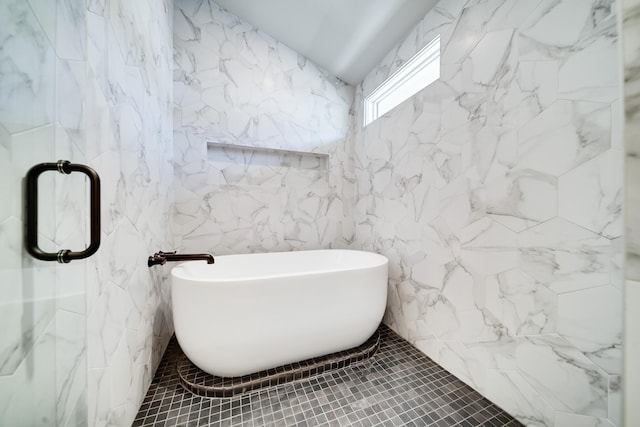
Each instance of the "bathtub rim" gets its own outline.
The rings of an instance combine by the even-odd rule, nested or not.
[[[236,276],[230,277],[215,277],[216,264],[207,264],[202,261],[189,261],[183,262],[171,269],[171,276],[184,280],[214,284],[249,282],[256,280],[299,277],[338,272],[354,271],[361,270],[384,267],[388,267],[389,259],[385,256],[377,253],[362,250],[342,249],[310,249],[312,250],[268,252],[223,255],[215,257],[215,259],[223,259],[227,257],[248,257],[264,255],[280,255],[304,252],[340,252],[365,254],[371,260],[375,260],[375,262],[347,264],[338,268],[334,267],[321,269],[319,268],[300,271],[297,272],[285,271],[281,273],[260,275],[256,274],[248,275],[244,271]],[[202,275],[197,275],[192,272],[185,271],[187,268],[192,269],[196,268],[203,271],[210,271],[214,273],[210,276]]]

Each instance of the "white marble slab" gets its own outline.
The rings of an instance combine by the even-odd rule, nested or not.
[[[621,129],[617,59],[619,47],[615,1],[465,1],[443,0],[371,72],[356,91],[355,164],[356,182],[356,247],[383,253],[391,260],[387,323],[426,353],[528,425],[620,425],[616,380],[620,371],[621,249],[622,176]],[[436,35],[442,37],[441,79],[366,128],[361,128],[360,100]]]
[[[146,266],[146,257],[159,250],[174,249],[170,227],[173,175],[172,77],[172,28],[173,2],[160,0],[141,3],[92,0],[86,3],[86,60],[84,120],[88,137],[84,149],[86,160],[102,177],[102,244],[98,253],[87,261],[87,358],[88,372],[87,415],[90,425],[126,425],[132,422],[159,360],[155,355],[162,353],[172,332],[169,295],[164,285],[169,268],[150,271]]]
[[[609,238],[616,238],[622,236],[623,175],[611,172],[623,170],[623,155],[621,151],[615,150],[610,150],[585,163],[559,178],[558,183],[559,205],[559,214],[563,217],[594,232]]]
[[[556,292],[561,293],[609,284],[610,278],[611,241],[564,219],[557,217],[549,221],[522,232],[518,235],[518,242],[520,249],[520,264],[524,270]]]
[[[622,317],[611,314],[622,312],[622,296],[619,290],[611,285],[558,295],[558,333],[579,349],[590,359],[609,374],[622,374]]]
[[[8,132],[14,133],[51,123],[54,118],[55,100],[55,81],[52,77],[55,72],[55,52],[50,40],[42,29],[27,1],[4,1],[0,7],[0,38],[4,40],[2,55],[6,63],[0,74],[0,121]]]
[[[177,182],[174,229],[175,240],[183,250],[228,253],[348,246],[353,239],[352,202],[347,195],[352,193],[353,177],[350,144],[352,116],[353,89],[331,76],[272,38],[211,3],[182,0],[175,2],[174,59],[176,176]],[[322,172],[289,156],[278,160],[277,165],[263,155],[242,153],[242,158],[215,149],[215,143],[311,152],[328,156],[326,171]],[[213,147],[207,160],[207,145]]]
[[[640,194],[637,178],[640,173],[638,154],[640,150],[640,120],[639,116],[640,94],[640,40],[638,36],[640,29],[640,2],[636,0],[624,0],[619,2],[622,15],[622,46],[624,69],[624,102],[625,114],[624,131],[625,153],[625,253],[625,280],[624,284],[625,298],[624,310],[625,314],[625,376],[623,384],[624,392],[624,421],[629,425],[640,423],[640,414],[635,403],[640,395],[640,384],[638,370],[638,364],[634,363],[640,353],[640,335],[638,309],[640,305],[640,256],[640,229],[638,225],[638,202]]]

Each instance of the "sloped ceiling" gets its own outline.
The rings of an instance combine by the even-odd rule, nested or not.
[[[270,35],[346,82],[354,86],[360,83],[366,75],[384,56],[397,43],[403,39],[406,35],[439,0],[214,0],[222,7]]]

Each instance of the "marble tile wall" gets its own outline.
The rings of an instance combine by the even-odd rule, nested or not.
[[[348,246],[353,240],[353,197],[354,185],[351,141],[353,88],[331,76],[287,47],[233,15],[219,8],[213,1],[177,0],[175,4],[174,39],[174,132],[176,189],[173,221],[175,244],[181,250],[218,254],[305,249]],[[302,156],[291,151],[310,152],[329,155],[328,161],[318,161],[322,157]],[[232,150],[211,149],[207,154],[208,143],[239,146]],[[252,151],[251,147],[285,150],[268,156],[262,151]]]
[[[356,92],[355,160],[356,190],[356,244],[363,249],[382,253],[390,259],[390,284],[386,323],[429,356],[527,425],[556,426],[575,425],[621,425],[622,323],[622,254],[623,158],[616,3],[612,0],[442,0],[366,78]],[[363,130],[360,111],[361,99],[439,33],[441,40],[441,79]]]
[[[168,269],[149,269],[145,261],[150,254],[173,247],[170,225],[173,173],[172,87],[171,83],[173,2],[169,0],[132,1],[112,0],[92,0],[87,3],[86,21],[87,37],[86,95],[84,100],[86,131],[85,153],[90,165],[100,173],[102,180],[102,245],[96,256],[87,260],[88,417],[89,425],[130,425],[144,396],[173,330],[170,303],[170,291],[166,277]]]
[[[640,397],[640,365],[638,361],[640,357],[640,164],[640,0],[623,0],[621,4],[622,14],[622,48],[624,65],[625,143],[626,190],[625,195],[625,231],[626,253],[625,276],[626,280],[625,295],[625,379],[624,390],[625,412],[625,425],[640,425],[640,413],[636,403]]]
[[[55,414],[57,424],[126,425],[132,421],[172,331],[167,269],[148,270],[145,261],[149,253],[166,248],[229,253],[353,246],[386,254],[392,263],[387,323],[425,353],[524,422],[533,425],[621,425],[622,197],[622,147],[615,6],[612,0],[442,0],[365,80],[356,91],[329,75],[273,39],[206,0],[154,0],[146,2],[60,0],[56,2],[12,1],[0,4],[0,32],[7,61],[0,79],[0,167],[10,178],[1,180],[0,231],[0,289],[3,324],[22,324],[20,333],[10,332],[0,348],[0,389],[13,392],[0,398],[0,419],[13,419],[16,411],[34,416],[24,425],[52,425],[42,414]],[[54,158],[90,163],[101,175],[103,184],[103,244],[96,257],[60,268],[22,257],[19,181],[30,164]],[[442,35],[442,79],[363,130],[359,108],[361,98],[437,34]],[[83,201],[75,196],[83,181],[44,181],[51,206],[61,199],[52,220],[41,223],[43,247],[72,246],[84,242]],[[623,47],[627,60],[627,122],[637,123],[636,92],[637,50],[631,36]],[[627,298],[631,302],[640,277],[634,277],[635,240],[630,238],[627,247]],[[627,125],[627,180],[634,182],[636,127]],[[638,1],[625,0],[624,28],[635,32]],[[51,392],[28,380],[36,368],[55,385]],[[208,143],[233,144],[250,148],[208,151]],[[17,403],[21,392],[34,398],[31,412]],[[284,150],[272,156],[251,150],[251,146]],[[328,154],[328,159],[295,154],[292,150]],[[631,186],[626,197],[632,206],[634,194]]]
[[[0,343],[0,425],[23,426],[86,425],[86,391],[87,373],[85,263],[62,265],[35,260],[23,251],[22,179],[30,167],[37,163],[66,159],[76,162],[86,162],[83,150],[84,132],[82,109],[85,55],[83,42],[86,38],[84,7],[77,1],[20,1],[0,1],[0,64],[0,168],[2,175],[0,182],[0,322],[4,326]],[[47,252],[67,247],[78,251],[84,243],[85,225],[81,213],[84,209],[84,178],[47,173],[39,178],[39,246]]]
[[[171,0],[132,2],[113,0],[62,0],[54,1],[9,1],[0,3],[0,37],[3,41],[0,81],[0,166],[6,173],[0,183],[3,202],[0,208],[0,263],[0,320],[11,327],[0,344],[0,425],[131,425],[172,332],[169,290],[164,269],[150,270],[146,264],[147,255],[173,245],[169,222],[173,198],[172,55],[173,4]],[[100,174],[102,186],[102,244],[96,256],[63,266],[35,261],[22,252],[21,179],[32,164],[61,158],[89,164]],[[84,182],[75,175],[55,179],[48,175],[40,178],[41,207],[54,206],[40,222],[40,243],[45,249],[82,247],[86,239]]]

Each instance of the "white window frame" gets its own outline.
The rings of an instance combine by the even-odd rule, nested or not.
[[[420,91],[427,86],[440,78],[440,36],[438,35],[403,65],[391,76],[387,79],[364,99],[364,127],[371,123]]]

